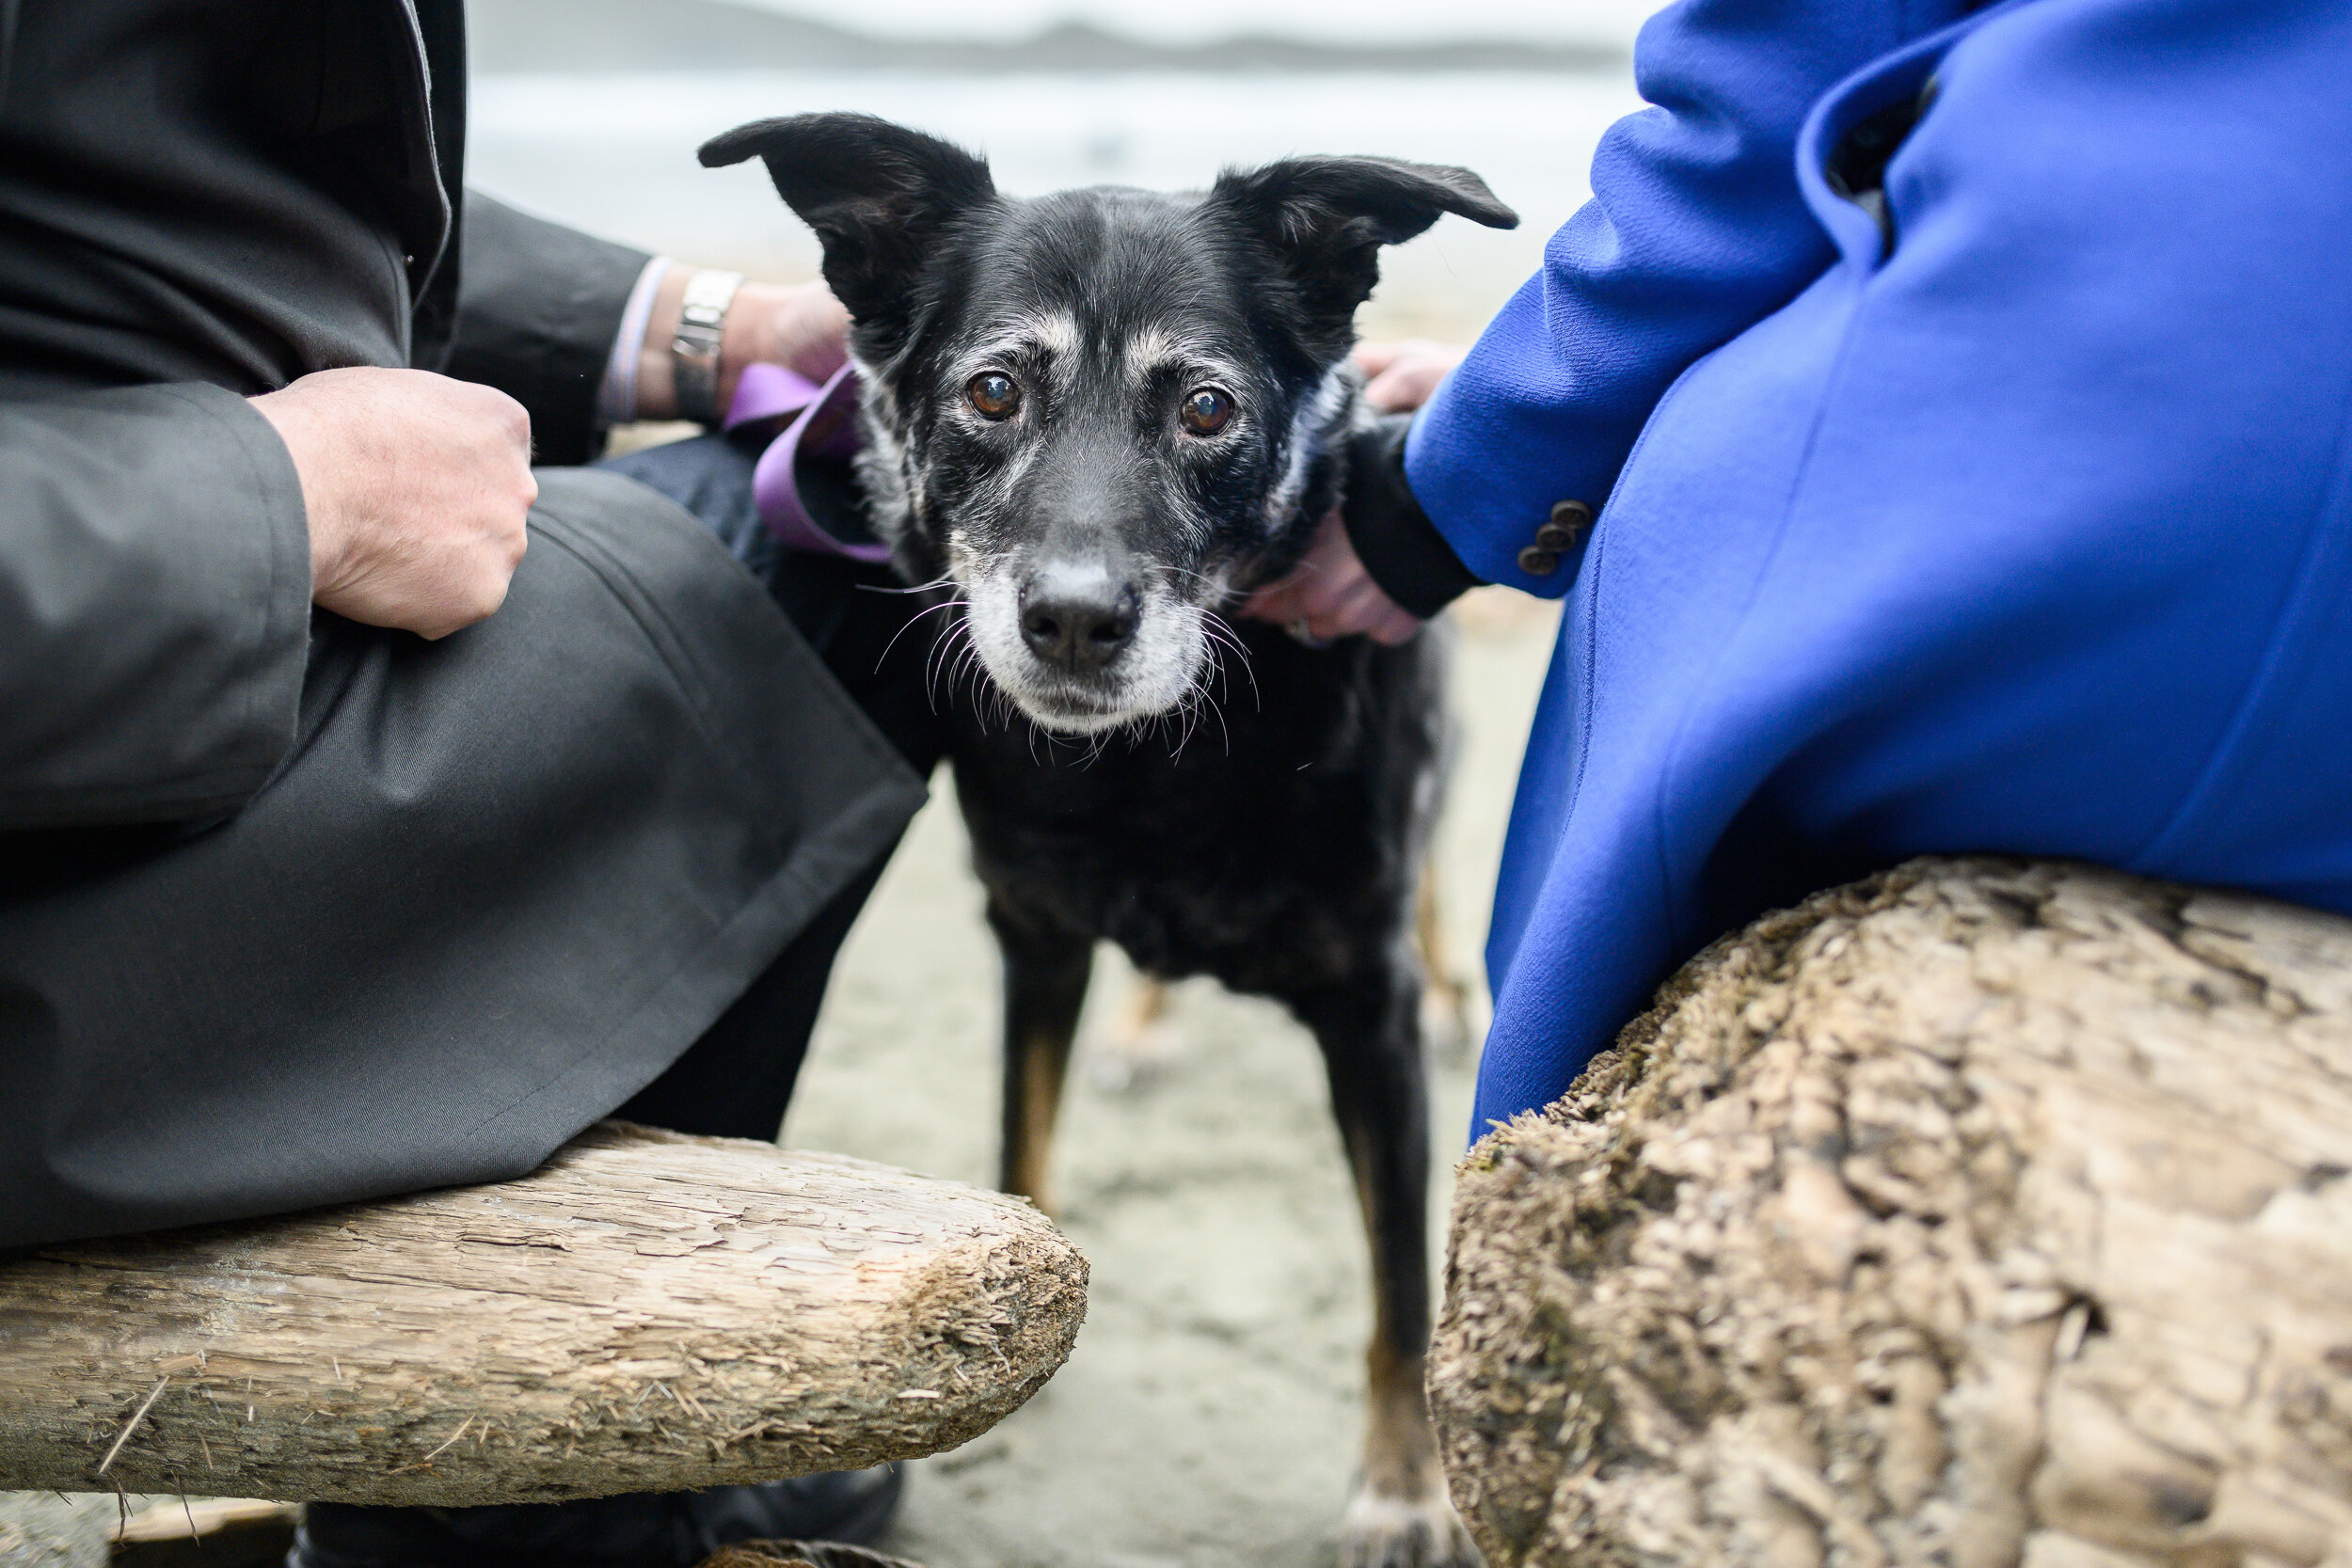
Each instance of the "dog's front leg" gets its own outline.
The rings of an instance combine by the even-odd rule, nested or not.
[[[992,896],[988,911],[1003,958],[1005,1019],[1000,1188],[1029,1198],[1049,1216],[1058,1212],[1049,1172],[1050,1148],[1073,1040],[1089,984],[1093,945],[1090,939],[1012,911]]]
[[[1422,1383],[1430,1320],[1426,1215],[1429,1155],[1427,1087],[1419,1024],[1421,987],[1417,967],[1400,941],[1360,981],[1292,1003],[1315,1035],[1325,1058],[1335,1115],[1354,1176],[1370,1244],[1375,1323],[1368,1353],[1368,1418],[1362,1471],[1343,1523],[1342,1568],[1477,1568],[1481,1560],[1451,1506],[1436,1451]]]
[[[1473,1058],[1483,1033],[1483,1021],[1476,1019],[1480,999],[1455,954],[1442,915],[1436,860],[1424,860],[1419,885],[1416,917],[1416,945],[1421,956],[1424,988],[1420,1011],[1423,1039],[1442,1061],[1457,1066]]]

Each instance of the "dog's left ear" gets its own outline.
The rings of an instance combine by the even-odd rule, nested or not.
[[[1318,334],[1336,334],[1343,343],[1351,336],[1353,314],[1377,283],[1377,249],[1419,236],[1447,212],[1499,230],[1517,227],[1518,214],[1500,202],[1478,176],[1468,169],[1372,157],[1302,157],[1286,159],[1250,170],[1225,170],[1209,194],[1208,206],[1227,212],[1249,233],[1270,248],[1297,287]]]
[[[761,157],[780,196],[816,232],[823,247],[823,271],[827,283],[860,325],[892,337],[903,324],[910,291],[935,237],[960,215],[995,200],[995,189],[986,162],[938,138],[864,114],[824,112],[753,122],[714,137],[698,150],[702,166],[714,168]]]

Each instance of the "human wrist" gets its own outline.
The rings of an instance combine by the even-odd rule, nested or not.
[[[745,369],[756,362],[787,363],[776,340],[775,318],[790,292],[783,286],[746,279],[738,289],[722,326],[716,372],[715,397],[722,411],[730,407]]]
[[[653,295],[638,354],[634,415],[640,420],[660,420],[677,418],[676,391],[671,347],[676,333],[687,285],[698,269],[674,263],[665,270]]]
[[[753,363],[770,363],[788,368],[812,382],[822,384],[840,369],[846,358],[847,313],[821,282],[785,285],[746,280],[739,291],[737,308],[729,312],[722,341],[718,388],[723,406],[729,404],[744,370]]]
[[[286,450],[297,479],[308,534],[313,594],[337,580],[344,571],[350,538],[343,509],[332,495],[329,475],[332,462],[325,433],[303,392],[291,388],[247,398],[247,402],[272,427]]]
[[[595,420],[602,430],[639,420],[641,368],[657,294],[675,264],[667,257],[656,256],[645,261],[626,300],[599,383]]]
[[[721,356],[725,326],[732,318],[744,277],[738,272],[705,268],[691,273],[681,294],[678,320],[669,344],[675,417],[710,426],[723,425],[728,399],[720,390]]]
[[[722,423],[745,359],[728,364],[727,340],[739,318],[750,312],[746,293],[758,287],[742,282],[739,274],[673,265],[663,274],[648,312],[638,364],[635,415],[644,420],[692,418],[710,424]],[[681,362],[689,337],[704,341],[714,325],[717,328],[717,353],[707,387],[682,385],[682,374],[696,368]],[[694,321],[687,321],[690,299],[694,307]]]
[[[1342,519],[1349,540],[1370,578],[1398,606],[1422,620],[1432,618],[1468,589],[1484,583],[1462,561],[1415,499],[1404,471],[1404,451],[1413,415],[1395,413],[1351,434],[1348,444],[1348,479]]]
[[[784,365],[813,381],[823,382],[844,363],[847,314],[821,283],[782,285],[747,279],[738,286],[722,325],[714,402],[722,418],[730,406],[744,371],[755,362]],[[662,277],[648,313],[638,364],[635,416],[641,420],[680,419],[672,350],[688,285],[697,269],[673,264]]]

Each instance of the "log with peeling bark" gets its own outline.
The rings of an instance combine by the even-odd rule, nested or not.
[[[0,1259],[0,1487],[243,1495],[348,1502],[460,1505],[699,1487],[857,1466],[947,1449],[986,1430],[1025,1401],[1065,1360],[1085,1310],[1085,1259],[1044,1218],[1019,1199],[845,1158],[604,1124],[519,1180],[261,1221],[39,1249]]]
[[[705,1560],[697,1568],[917,1568],[914,1564],[858,1547],[834,1543],[787,1541],[752,1541],[724,1548]]]
[[[1705,1564],[1715,1568],[2346,1568],[2352,1542],[2352,921],[2245,896],[2153,883],[2074,865],[1979,859],[1919,862],[1766,919],[1699,956],[1559,1103],[1490,1134],[1465,1162],[1430,1386],[1455,1501],[1493,1567]]]

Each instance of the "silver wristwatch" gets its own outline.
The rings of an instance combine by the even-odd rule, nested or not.
[[[677,418],[709,425],[720,423],[723,412],[715,405],[721,344],[725,319],[735,294],[744,279],[741,274],[704,269],[692,274],[684,290],[678,325],[671,346],[674,383]]]

